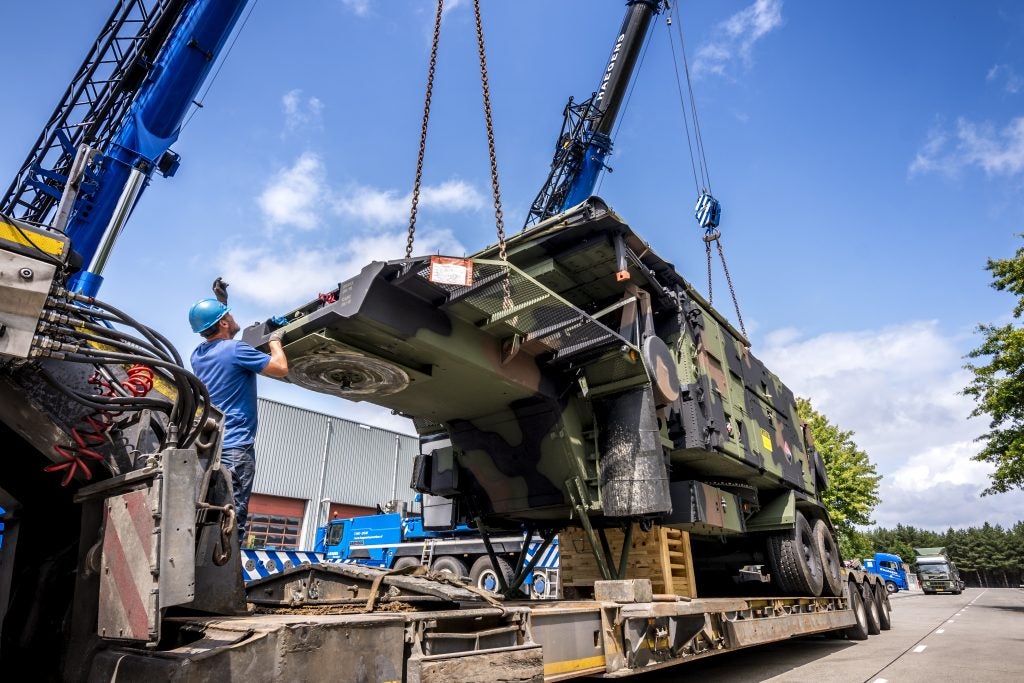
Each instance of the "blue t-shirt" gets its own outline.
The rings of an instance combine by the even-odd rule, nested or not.
[[[270,356],[239,340],[216,340],[200,344],[191,354],[191,363],[194,373],[207,387],[212,403],[225,413],[225,427],[222,448],[244,447],[254,443],[257,429],[257,394],[256,375],[264,369],[270,361]]]

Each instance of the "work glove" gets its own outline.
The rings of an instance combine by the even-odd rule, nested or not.
[[[284,335],[284,329],[280,328],[273,331],[269,336],[268,341],[277,341],[282,342]]]
[[[223,281],[221,277],[217,277],[212,286],[213,291],[217,300],[222,304],[227,305],[228,297],[227,288],[229,284]]]

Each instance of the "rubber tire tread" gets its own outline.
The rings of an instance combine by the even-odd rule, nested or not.
[[[403,569],[410,566],[420,566],[420,561],[418,558],[410,556],[404,556],[398,558],[391,569]]]
[[[874,598],[874,592],[868,581],[864,581],[860,587],[861,596],[864,604],[867,617],[868,635],[878,635],[881,631],[881,625],[880,609]]]
[[[860,592],[855,582],[849,582],[849,599],[850,607],[854,612],[857,620],[856,624],[847,628],[845,633],[850,640],[868,640],[868,635],[867,618],[866,609]]]
[[[802,549],[801,533],[806,533],[815,549],[814,556],[818,561],[820,571],[820,558],[817,558],[817,548],[811,527],[802,513],[797,510],[793,529],[787,532],[773,534],[768,537],[768,547],[773,576],[777,586],[783,591],[794,595],[820,597],[822,590],[823,572],[819,571],[818,582],[814,581],[813,575],[805,560]]]
[[[842,595],[844,578],[837,542],[825,521],[821,519],[815,519],[813,526],[813,534],[819,557],[823,579],[823,587],[820,595],[827,597],[838,597]],[[828,571],[828,560],[831,556],[833,572]],[[831,546],[831,552],[827,549]]]
[[[477,558],[474,562],[469,572],[470,582],[473,586],[479,587],[479,581],[484,571],[493,567],[489,557],[485,555]],[[498,565],[497,571],[501,572],[507,585],[511,582],[514,572],[509,562],[501,557],[497,557]]]
[[[460,560],[452,556],[442,556],[435,559],[431,567],[432,571],[448,571],[457,578],[467,577],[468,571],[464,563]]]
[[[891,606],[888,599],[888,592],[882,584],[876,584],[873,589],[875,600],[879,607],[880,625],[880,629],[883,631],[891,630]]]

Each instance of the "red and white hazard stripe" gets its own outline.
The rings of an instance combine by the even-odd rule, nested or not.
[[[99,636],[107,638],[147,641],[156,632],[157,606],[156,547],[155,521],[149,503],[148,491],[141,490],[110,498],[106,501],[99,608]]]

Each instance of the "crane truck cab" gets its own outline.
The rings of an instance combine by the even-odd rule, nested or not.
[[[884,580],[886,589],[890,594],[909,589],[907,566],[899,555],[887,553],[875,553],[874,557],[863,559],[863,566],[865,571],[878,575]]]

